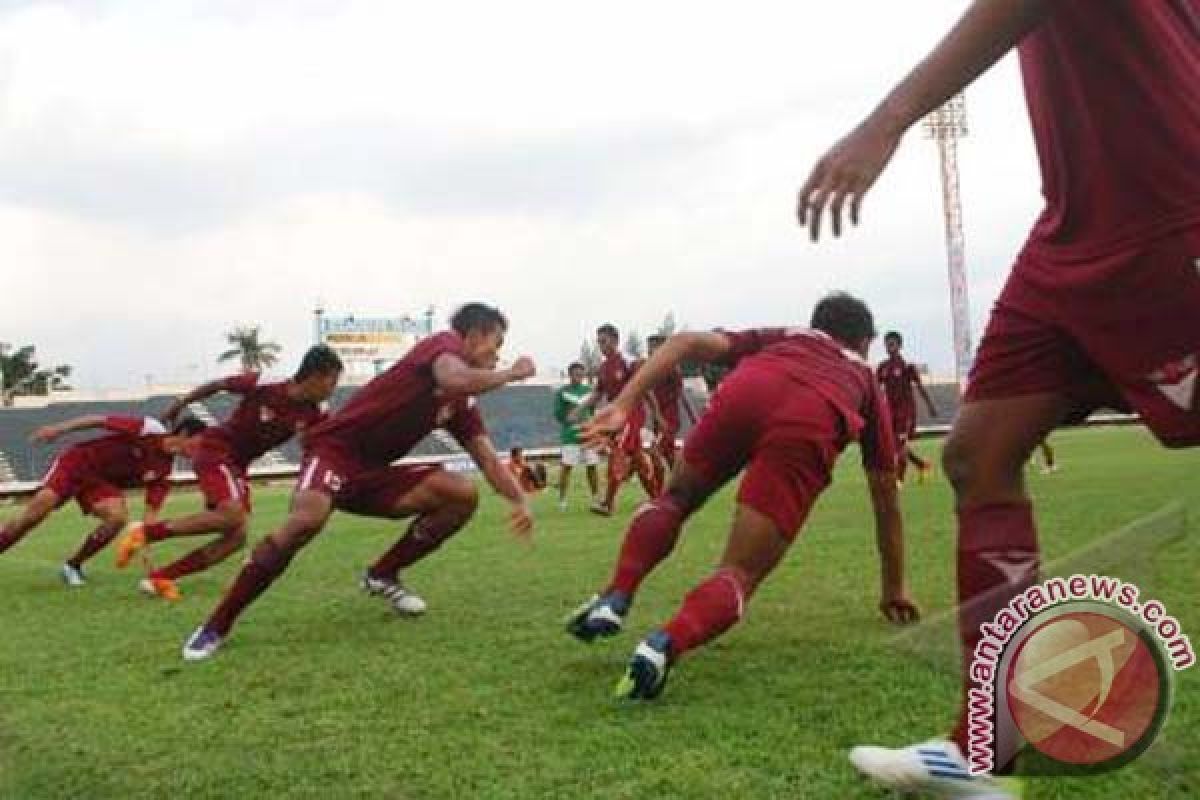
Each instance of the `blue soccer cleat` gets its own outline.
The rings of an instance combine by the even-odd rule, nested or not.
[[[598,637],[611,637],[621,632],[624,619],[630,608],[630,599],[621,592],[611,592],[604,595],[595,595],[576,609],[568,619],[566,628],[569,633],[582,641],[589,643]]]

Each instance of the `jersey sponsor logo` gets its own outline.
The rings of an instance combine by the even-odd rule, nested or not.
[[[1196,408],[1195,404],[1198,374],[1200,375],[1197,356],[1194,354],[1166,364],[1149,374],[1148,380],[1156,385],[1159,390],[1172,404],[1185,411],[1191,411]]]

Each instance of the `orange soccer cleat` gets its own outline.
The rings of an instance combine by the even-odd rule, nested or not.
[[[176,583],[172,580],[164,578],[146,578],[139,582],[139,590],[145,594],[150,595],[154,595],[171,602],[175,602],[181,599],[182,595]]]
[[[116,547],[116,567],[125,568],[137,553],[147,545],[144,523],[136,522],[130,525],[126,531],[118,541]]]

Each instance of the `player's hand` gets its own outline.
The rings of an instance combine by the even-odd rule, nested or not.
[[[834,237],[841,235],[843,207],[849,202],[849,220],[857,226],[864,196],[888,164],[898,145],[903,132],[882,124],[869,117],[853,131],[832,147],[815,165],[798,195],[797,217],[800,225],[808,227],[812,241],[819,241],[822,215],[828,206]]]
[[[512,381],[519,381],[535,376],[536,368],[534,361],[529,356],[520,356],[513,364],[509,370]]]
[[[62,431],[57,425],[48,425],[37,428],[31,435],[31,440],[40,443],[50,443],[62,435]]]
[[[617,403],[612,403],[596,413],[582,428],[582,437],[584,445],[594,449],[609,443],[610,439],[624,428],[628,418],[628,412]]]
[[[526,503],[519,503],[512,506],[509,520],[510,530],[515,537],[524,542],[531,542],[534,523],[533,514]]]
[[[913,623],[920,619],[920,612],[914,602],[903,593],[885,596],[879,606],[882,613],[891,623],[898,625],[905,625]]]

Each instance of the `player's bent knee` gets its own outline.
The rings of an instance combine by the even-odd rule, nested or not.
[[[244,529],[247,521],[247,515],[243,507],[233,504],[227,504],[220,509],[222,520],[222,526],[227,533],[231,534],[235,532],[239,529]],[[242,534],[244,536],[244,530]]]
[[[250,561],[269,576],[277,576],[285,570],[295,554],[296,549],[286,542],[282,543],[274,541],[272,537],[268,537],[255,546],[250,555]]]
[[[446,482],[442,492],[444,499],[448,502],[461,507],[466,513],[471,513],[477,508],[479,501],[479,494],[477,486],[474,482],[462,476],[452,474]]]
[[[951,436],[944,445],[941,456],[942,469],[947,479],[955,490],[960,492],[969,487],[976,472],[972,451],[970,447],[959,438]]]

